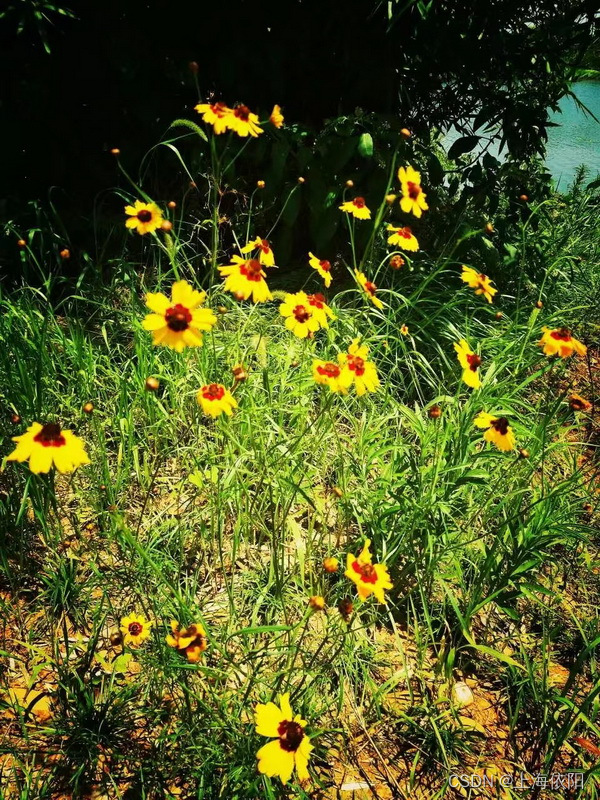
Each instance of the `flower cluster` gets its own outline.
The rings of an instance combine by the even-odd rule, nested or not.
[[[201,115],[204,122],[213,126],[214,133],[218,135],[231,131],[243,138],[250,136],[256,138],[263,132],[257,115],[251,111],[246,105],[239,104],[230,109],[223,101],[214,103],[201,103],[195,106],[195,110]],[[279,105],[275,105],[268,121],[276,128],[281,128],[284,121]]]

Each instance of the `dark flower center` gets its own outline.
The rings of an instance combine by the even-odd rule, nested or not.
[[[133,622],[129,624],[128,629],[129,633],[133,636],[139,636],[143,629],[142,625],[138,622]]]
[[[560,328],[551,332],[551,337],[558,340],[565,341],[570,341],[572,337],[571,338],[571,333],[569,329],[565,327]]]
[[[248,280],[257,282],[261,280],[262,266],[258,260],[254,259],[250,259],[240,266],[240,272],[247,277]]]
[[[168,309],[165,314],[165,319],[168,327],[175,332],[181,332],[187,329],[192,320],[192,316],[189,310],[184,306],[180,304],[176,304],[176,305]]]
[[[329,272],[331,269],[331,263],[327,260],[322,260],[319,262],[322,270],[326,271],[324,272]]]
[[[375,568],[372,564],[364,564],[355,559],[352,565],[353,570],[359,574],[363,582],[370,583],[377,583],[377,574]]]
[[[137,214],[137,219],[143,223],[147,223],[151,221],[152,219],[152,213],[148,210],[143,209],[145,210],[140,210]]]
[[[331,378],[335,378],[339,377],[341,371],[337,364],[330,362],[326,362],[326,363],[317,367],[317,372],[322,375],[324,375]]]
[[[65,445],[66,441],[61,432],[61,426],[57,423],[49,423],[44,425],[41,431],[34,437],[34,441],[46,447],[60,447]]]
[[[376,293],[377,288],[375,284],[369,281],[367,281],[364,286],[365,290],[369,295],[374,296]]]
[[[355,207],[360,208],[364,208],[366,204],[365,199],[362,197],[357,197],[352,201]]]
[[[234,108],[234,115],[238,118],[243,121],[248,121],[250,112],[250,110],[247,106],[243,105],[239,105]]]
[[[279,739],[281,748],[288,752],[293,752],[297,751],[304,737],[304,731],[301,725],[297,722],[284,720],[279,724],[278,729]]]
[[[365,371],[365,362],[361,357],[349,355],[348,357],[347,364],[349,369],[355,372],[356,375],[359,376],[363,375]]]
[[[503,436],[507,434],[509,425],[508,421],[505,417],[501,417],[496,419],[491,422],[491,427]]]
[[[408,195],[412,200],[416,200],[421,192],[421,187],[417,184],[411,181],[407,181],[408,191]]]
[[[220,101],[213,105],[211,105],[211,109],[216,116],[221,117],[225,116],[226,112],[226,106],[224,102]]]
[[[203,398],[211,400],[219,400],[223,397],[225,392],[224,387],[215,383],[210,384],[210,385],[203,387]]]
[[[263,253],[269,253],[271,248],[270,247],[269,242],[266,240],[261,240],[261,242],[260,246],[259,246]]]
[[[467,354],[466,358],[470,369],[475,372],[479,368],[481,364],[481,358],[476,354]]]
[[[310,319],[311,315],[310,311],[306,307],[302,305],[297,305],[293,310],[293,314],[296,320],[300,323],[305,323]]]
[[[404,238],[409,239],[412,237],[412,232],[410,228],[411,227],[404,227],[404,228],[399,229],[398,234]]]
[[[308,295],[308,300],[310,305],[317,307],[317,308],[322,309],[325,303],[325,297],[320,293],[315,293],[317,294]]]

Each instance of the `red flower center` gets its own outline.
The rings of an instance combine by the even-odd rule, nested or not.
[[[326,376],[330,378],[337,378],[341,375],[341,371],[338,365],[332,362],[326,362],[326,363],[317,367],[317,372],[321,375]]]
[[[178,303],[165,311],[165,319],[168,327],[175,332],[182,332],[186,330],[192,320],[192,316],[189,310],[184,306]]]
[[[57,423],[49,423],[44,425],[41,431],[34,437],[34,441],[46,447],[60,447],[65,445],[66,441],[61,432],[61,426]]]
[[[220,101],[210,106],[211,110],[216,116],[220,117],[224,117],[226,114],[226,106],[224,102]]]
[[[305,306],[301,305],[297,305],[293,310],[293,314],[296,320],[300,323],[306,323],[311,316],[310,312]]]
[[[365,199],[362,197],[357,197],[353,199],[353,205],[357,208],[364,208],[366,204]]]
[[[369,281],[367,281],[364,285],[365,290],[369,295],[374,296],[375,296],[377,288],[375,284]]]
[[[507,435],[509,425],[508,421],[504,416],[499,418],[491,421],[491,427],[495,430],[502,435]]]
[[[129,633],[133,636],[139,636],[143,630],[143,626],[138,622],[133,622],[129,624],[128,629]]]
[[[250,113],[250,109],[244,105],[239,105],[234,108],[234,116],[243,121],[248,121]]]
[[[408,195],[412,200],[416,200],[421,192],[421,188],[420,185],[411,181],[407,181],[408,191]]]
[[[259,261],[255,259],[250,259],[240,266],[240,273],[245,276],[246,276],[249,281],[259,282],[261,278],[262,267]]]
[[[279,724],[278,729],[279,741],[281,748],[288,752],[293,752],[297,751],[304,737],[304,731],[301,725],[297,722],[284,720]]]
[[[363,358],[357,356],[349,355],[347,361],[347,365],[350,370],[354,371],[357,376],[362,376],[365,371],[365,363]]]
[[[152,215],[151,211],[145,209],[139,211],[137,214],[137,219],[143,223],[147,223],[151,221]]]
[[[315,293],[317,294],[308,295],[308,300],[310,305],[320,309],[324,307],[325,303],[325,299],[324,295],[320,293]]]
[[[319,263],[322,270],[328,273],[331,269],[331,265],[330,261],[326,260],[321,260]]]
[[[398,231],[398,235],[406,239],[410,239],[412,236],[412,232],[410,228],[411,227],[403,227],[405,228],[400,228]]]
[[[570,341],[572,337],[569,329],[565,327],[559,328],[561,329],[554,330],[550,332],[551,337],[557,340],[566,341]]]
[[[224,386],[214,383],[203,387],[202,390],[203,397],[208,400],[214,401],[215,400],[219,400],[223,398],[225,391]]]
[[[364,564],[355,559],[352,565],[353,570],[361,576],[361,580],[364,582],[373,584],[377,582],[377,573],[374,566],[368,563]]]
[[[261,243],[259,246],[263,253],[269,253],[271,249],[268,241],[263,239],[262,241],[261,239]]]
[[[466,358],[470,369],[475,372],[479,368],[481,364],[481,358],[476,354],[467,354]]]

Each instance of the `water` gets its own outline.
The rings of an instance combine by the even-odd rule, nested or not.
[[[556,183],[558,189],[564,192],[572,181],[578,167],[583,164],[589,169],[589,179],[594,179],[600,171],[600,124],[577,107],[574,98],[564,96],[560,102],[561,113],[552,113],[550,117],[552,122],[558,123],[560,127],[548,129],[548,139],[546,164]],[[583,81],[573,84],[572,91],[577,97],[600,120],[600,81]]]

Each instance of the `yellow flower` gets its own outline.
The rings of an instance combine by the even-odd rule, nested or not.
[[[388,237],[388,244],[396,245],[407,251],[418,251],[419,245],[417,238],[413,234],[409,227],[395,227],[389,224],[387,230],[393,234]]]
[[[366,278],[365,274],[357,270],[356,270],[354,274],[357,281],[368,297],[371,301],[378,309],[382,309],[384,307],[384,303],[380,299],[376,297],[377,286]]]
[[[240,300],[252,297],[254,302],[263,302],[273,299],[265,279],[265,274],[259,261],[255,259],[245,260],[238,256],[232,256],[232,265],[224,266],[218,268],[221,275],[226,277],[224,289],[231,292]]]
[[[320,360],[313,360],[313,379],[318,384],[328,386],[332,392],[346,393],[353,381],[353,376],[350,370],[333,362],[328,362]]]
[[[481,358],[470,349],[466,340],[461,339],[459,343],[454,343],[454,347],[460,364],[463,368],[462,379],[466,385],[474,389],[480,388],[481,382],[477,371],[481,364]]]
[[[233,112],[224,102],[218,102],[213,104],[199,104],[195,106],[195,110],[199,113],[203,115],[202,119],[206,123],[213,125],[214,134],[222,134],[229,128],[229,121]]]
[[[359,219],[371,219],[371,211],[367,208],[364,197],[357,197],[352,200],[344,202],[339,208],[343,211],[350,214]]]
[[[233,110],[227,121],[227,126],[241,137],[251,136],[256,137],[264,131],[259,127],[257,115],[251,112],[247,106],[243,105],[236,105]]]
[[[331,308],[327,304],[326,299],[323,294],[319,293],[305,295],[310,309],[322,328],[328,328],[328,318],[331,320],[335,320],[336,318]]]
[[[134,613],[121,619],[120,624],[120,628],[123,638],[123,643],[132,647],[138,647],[150,636],[150,632],[153,625],[151,621],[146,620],[142,615],[138,615]]]
[[[334,557],[328,557],[323,560],[323,567],[326,572],[330,573],[334,573],[338,571],[339,567],[339,560]]]
[[[201,624],[195,623],[184,629],[173,619],[170,623],[172,634],[166,635],[166,643],[170,646],[178,650],[181,654],[185,654],[189,662],[198,662],[203,651],[206,650],[207,644],[205,632]]]
[[[331,263],[327,260],[319,260],[316,256],[309,252],[309,264],[312,268],[317,270],[318,274],[323,278],[326,288],[330,287],[332,279],[331,272]]]
[[[384,603],[385,599],[384,591],[393,587],[389,577],[387,567],[381,564],[373,564],[370,549],[370,540],[366,539],[362,552],[356,557],[352,554],[347,554],[347,567],[345,575],[356,584],[359,596],[363,601],[373,593],[378,601]]]
[[[538,345],[543,347],[544,354],[549,356],[558,355],[562,358],[568,357],[574,354],[584,356],[587,351],[586,346],[572,336],[571,332],[568,328],[564,327],[557,329],[551,329],[544,327],[542,328],[543,334]]]
[[[359,396],[363,396],[366,392],[375,392],[380,384],[376,369],[374,363],[367,360],[368,354],[368,347],[365,345],[360,346],[358,337],[352,343],[345,354],[339,354],[338,359],[341,366],[349,371],[352,377],[352,381]]]
[[[48,473],[54,464],[59,472],[64,473],[73,472],[78,466],[91,463],[84,447],[84,442],[70,431],[62,430],[58,423],[48,423],[44,425],[35,422],[22,434],[11,439],[18,444],[11,454],[6,457],[8,461],[29,462],[29,468],[34,474]]]
[[[153,334],[153,344],[167,346],[180,352],[186,347],[200,346],[203,340],[202,331],[208,331],[216,324],[217,318],[212,310],[198,307],[205,301],[206,293],[196,291],[186,280],[179,280],[172,285],[170,301],[163,293],[147,293],[145,299],[146,305],[151,311],[142,322],[142,327]]]
[[[281,113],[281,109],[279,105],[275,104],[272,111],[270,119],[271,124],[277,128],[281,128],[284,122],[284,118]]]
[[[494,295],[499,291],[490,285],[492,282],[486,274],[478,273],[472,268],[463,265],[462,268],[461,280],[466,283],[475,290],[475,295],[484,295],[488,302],[492,303]]]
[[[477,427],[487,429],[484,435],[484,440],[494,444],[500,451],[509,451],[515,449],[515,439],[514,434],[506,418],[504,417],[497,417],[486,412],[480,412],[475,419],[474,423]]]
[[[131,229],[135,228],[140,235],[153,232],[159,228],[163,221],[162,212],[155,203],[146,203],[138,200],[132,205],[125,206],[125,212],[129,217],[126,221],[126,227]]]
[[[262,747],[257,754],[259,772],[270,777],[279,776],[284,785],[290,780],[295,767],[298,779],[302,781],[308,780],[309,776],[307,766],[313,746],[305,732],[306,722],[299,716],[294,716],[289,701],[289,692],[279,697],[279,706],[272,702],[257,705],[255,711],[255,730],[259,735],[275,739]]]
[[[410,166],[406,167],[400,167],[398,171],[398,178],[401,184],[402,197],[400,201],[400,205],[403,212],[408,213],[412,213],[418,218],[422,217],[422,212],[429,209],[426,200],[426,194],[422,191],[420,173]]]
[[[303,291],[292,294],[287,293],[284,300],[279,307],[280,314],[286,318],[285,323],[286,327],[293,333],[300,338],[306,338],[309,334],[317,331],[321,326],[320,322],[309,304],[307,296]]]
[[[245,247],[241,249],[241,253],[246,254],[258,249],[259,253],[258,259],[261,265],[267,267],[271,267],[275,265],[275,261],[273,252],[268,241],[259,237],[256,238],[256,239],[248,243]]]
[[[235,409],[239,405],[231,393],[223,384],[212,383],[202,387],[197,394],[197,400],[205,414],[215,418],[224,412],[227,416],[232,416],[234,407]]]
[[[407,325],[405,324],[403,324],[400,328],[400,333],[404,336],[408,336],[409,334],[409,329]]]
[[[309,598],[308,603],[311,609],[315,611],[320,611],[324,610],[326,604],[324,597],[316,595]]]

